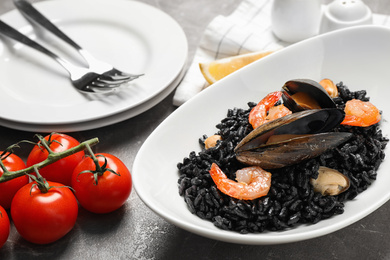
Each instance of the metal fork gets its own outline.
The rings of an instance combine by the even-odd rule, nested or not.
[[[32,40],[7,24],[0,20],[0,33],[39,51],[47,55],[55,60],[68,71],[73,85],[80,91],[89,93],[110,91],[128,82],[137,78],[142,75],[126,74],[114,68],[113,66],[103,62],[92,63],[95,59],[80,47],[81,52],[87,57],[90,56],[87,61],[91,64],[89,69],[74,65],[62,58],[52,52],[38,43]],[[24,6],[29,6],[37,12],[30,4],[24,1],[15,1]],[[67,39],[73,42],[71,39],[64,34],[57,28],[58,31],[65,35]]]
[[[102,73],[109,71],[111,73],[106,73],[105,77],[109,77],[112,79],[120,79],[129,78],[132,80],[138,78],[144,74],[140,74],[136,75],[123,72],[115,68],[111,65],[107,63],[97,59],[70,38],[41,13],[36,9],[28,1],[22,0],[14,0],[14,4],[22,14],[32,21],[37,23],[67,43],[74,48],[75,48],[88,64],[90,69]]]

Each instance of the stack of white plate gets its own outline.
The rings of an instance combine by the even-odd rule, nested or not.
[[[114,92],[109,94],[83,94],[76,90],[71,84],[66,71],[53,60],[24,45],[0,37],[0,125],[21,130],[39,132],[48,132],[55,131],[66,132],[87,130],[113,124],[135,116],[149,109],[161,101],[172,92],[182,77],[188,51],[187,40],[182,29],[173,18],[156,8],[139,2],[119,0],[56,0],[36,3],[35,7],[78,43],[97,57],[112,64],[118,69],[135,74],[144,73],[145,75]],[[0,18],[22,32],[76,63],[83,64],[75,51],[48,33],[33,27],[15,9]]]

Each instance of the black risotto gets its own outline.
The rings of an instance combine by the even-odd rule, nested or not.
[[[203,219],[211,221],[219,228],[244,233],[251,233],[281,230],[293,227],[301,223],[314,223],[344,212],[344,203],[354,198],[360,193],[367,189],[376,178],[378,168],[385,156],[384,149],[388,141],[377,124],[365,128],[361,127],[340,126],[333,131],[345,131],[354,133],[352,138],[335,149],[327,152],[316,158],[305,161],[298,164],[280,169],[270,170],[272,174],[272,184],[268,195],[257,199],[248,201],[232,198],[219,191],[210,176],[209,170],[213,162],[217,163],[227,176],[234,180],[236,170],[245,167],[235,159],[234,148],[243,137],[253,130],[248,121],[249,112],[257,104],[250,102],[247,109],[234,108],[228,110],[227,117],[217,124],[218,134],[222,136],[222,141],[218,142],[217,146],[209,149],[204,149],[204,141],[207,137],[206,135],[198,139],[203,150],[198,153],[192,152],[177,165],[180,175],[178,182],[179,194],[183,196],[190,212]],[[323,196],[319,193],[314,192],[309,182],[309,178],[316,177],[319,166],[325,166],[336,169],[350,178],[351,186],[347,191],[336,196]],[[339,97],[333,99],[339,108],[344,109],[345,102],[351,99],[369,100],[364,90],[352,92],[341,81],[337,85],[339,92]]]

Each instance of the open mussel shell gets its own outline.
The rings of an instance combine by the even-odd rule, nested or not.
[[[235,151],[238,152],[255,148],[266,143],[270,136],[286,134],[296,134],[294,135],[313,134],[327,132],[333,129],[343,121],[345,114],[343,110],[338,109],[316,109],[300,111],[274,120],[259,126],[242,139],[240,143],[236,146]]]
[[[245,164],[252,165],[257,165],[265,169],[270,169],[279,168],[298,163],[303,160],[316,157],[328,150],[336,147],[350,138],[353,134],[342,132],[329,132],[343,120],[345,114],[342,110],[336,109],[317,109],[313,110],[307,110],[291,114],[264,124],[255,129],[249,134],[236,146],[235,151],[237,160]],[[278,140],[269,142],[270,137],[287,136],[287,139]]]
[[[322,166],[320,166],[318,172],[318,176],[316,179],[310,178],[310,182],[313,187],[313,190],[320,193],[325,196],[328,195],[333,196],[338,195],[343,192],[347,190],[350,186],[350,181],[348,177],[337,170]]]
[[[336,105],[325,89],[317,82],[313,80],[307,79],[294,79],[286,82],[282,88],[282,98],[285,106],[294,112],[301,111],[306,109],[331,108],[336,108]],[[306,97],[305,102],[301,102],[295,97],[302,94]],[[312,102],[305,103],[309,98]]]
[[[236,158],[242,163],[249,165],[256,165],[261,167],[264,169],[273,169],[280,168],[298,163],[304,160],[316,157],[328,150],[336,147],[350,138],[352,134],[343,132],[330,132],[304,136],[290,139],[286,141],[270,144],[250,150],[243,151],[236,153]]]

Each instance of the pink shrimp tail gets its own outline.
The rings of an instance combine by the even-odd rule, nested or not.
[[[282,95],[282,91],[276,91],[271,93],[270,93],[259,102],[251,111],[248,118],[249,122],[252,126],[254,129],[261,125],[265,123],[286,115],[291,113],[291,111],[282,105],[276,107],[280,107],[280,108],[276,110],[274,110],[278,112],[274,113],[272,117],[268,117],[267,114],[274,106],[280,99]]]
[[[252,172],[251,177],[250,175],[251,180],[249,184],[241,182],[237,182],[230,179],[224,174],[217,164],[213,163],[209,172],[214,182],[219,190],[223,193],[231,197],[236,198],[242,200],[252,200],[267,195],[271,185],[271,173],[265,171],[258,166],[254,166],[242,169],[240,171]]]
[[[280,99],[282,95],[282,91],[277,91],[270,93],[259,102],[251,111],[249,115],[249,123],[255,128],[264,123],[265,120],[267,115],[267,111],[268,111],[270,107],[274,106],[276,102]]]

